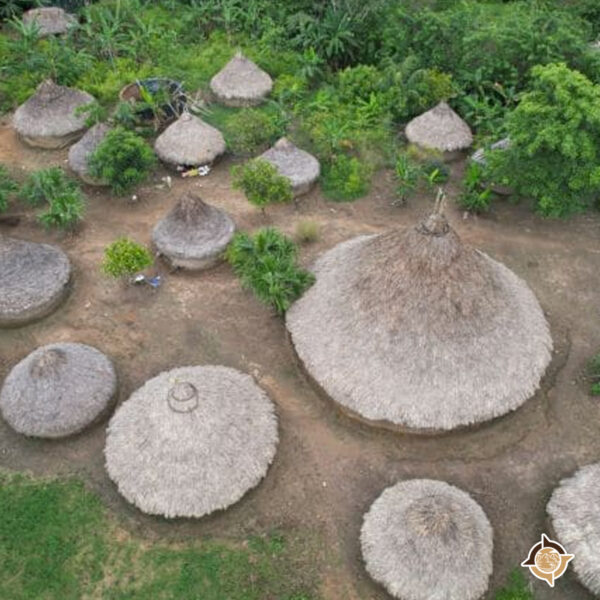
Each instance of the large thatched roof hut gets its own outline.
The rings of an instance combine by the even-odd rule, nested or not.
[[[88,159],[105,137],[110,130],[110,126],[105,123],[98,123],[88,130],[81,139],[70,147],[68,155],[68,162],[69,166],[82,180],[91,185],[106,185],[106,183],[93,177],[89,174],[88,163]]]
[[[299,196],[309,191],[312,186],[318,179],[320,175],[320,165],[318,160],[312,155],[305,151],[298,148],[286,138],[281,138],[275,145],[260,156],[260,158],[266,160],[278,169],[279,174],[289,179],[292,186],[294,196]]]
[[[473,135],[467,123],[460,118],[446,102],[441,102],[433,108],[412,120],[406,125],[405,134],[408,141],[426,149],[443,152],[446,159],[451,159],[459,156],[461,151],[467,149],[473,142]]]
[[[91,95],[82,91],[58,85],[48,79],[41,83],[34,94],[15,111],[13,118],[13,126],[22,139],[31,146],[45,148],[59,148],[67,146],[81,137],[86,129],[85,120],[85,115],[76,115],[75,110],[94,101]]]
[[[32,9],[24,13],[22,19],[26,25],[36,24],[38,29],[39,36],[42,37],[67,33],[69,29],[75,25],[77,21],[75,17],[66,12],[62,8],[50,6]]]
[[[596,596],[600,596],[600,563],[598,559],[600,553],[600,462],[580,468],[571,478],[564,479],[553,493],[547,507],[554,531],[559,541],[574,558],[572,562],[576,574],[581,583]]]
[[[163,162],[176,166],[182,165],[189,166],[205,165],[211,163],[219,156],[225,152],[226,146],[223,136],[219,130],[206,123],[201,119],[189,113],[185,112],[156,139],[155,146],[155,152]]]
[[[57,247],[0,236],[0,327],[19,326],[45,316],[57,308],[68,293],[71,274],[71,264],[66,255]]]
[[[373,504],[364,519],[361,531],[361,548],[367,570],[373,579],[383,585],[392,596],[404,600],[479,600],[487,590],[489,578],[492,572],[493,532],[490,524],[482,508],[465,492],[442,481],[428,480],[408,480],[387,488]]]
[[[514,410],[533,395],[551,358],[552,339],[542,310],[528,285],[505,266],[462,242],[444,216],[437,211],[420,225],[375,236],[363,236],[343,242],[323,255],[315,264],[316,283],[288,311],[286,321],[295,349],[310,375],[326,393],[351,414],[383,425],[418,430],[448,430],[481,422]]]
[[[110,405],[116,393],[117,380],[114,368],[110,360],[96,348],[76,343],[57,343],[38,348],[15,366],[8,375],[0,392],[0,408],[3,417],[14,430],[27,436],[57,438],[77,433],[95,421]]]
[[[217,100],[224,105],[234,107],[246,107],[261,104],[272,89],[273,82],[269,74],[262,70],[252,61],[246,57],[239,51],[210,82],[211,89]]]
[[[272,402],[249,376],[224,366],[178,367],[148,381],[119,408],[109,424],[105,452],[108,473],[124,497],[145,512],[170,517],[199,517],[227,507],[239,500],[264,477],[274,457],[278,441],[277,420]]]
[[[229,243],[235,231],[235,224],[228,214],[222,210],[206,203],[198,195],[187,191],[168,214],[154,228],[152,236],[153,242],[159,252],[167,258],[173,266],[196,270],[208,268],[219,261],[223,252]]]

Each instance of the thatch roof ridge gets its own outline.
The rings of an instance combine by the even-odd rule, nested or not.
[[[27,356],[10,371],[0,392],[0,408],[3,417],[16,432],[29,436],[48,438],[57,438],[77,433],[95,421],[107,408],[115,397],[117,381],[115,370],[110,360],[98,350],[90,346],[74,343],[57,343],[38,348]]]
[[[111,128],[107,123],[98,123],[89,129],[78,142],[69,147],[68,160],[69,167],[86,182],[93,185],[103,185],[103,182],[97,180],[89,175],[88,164],[89,156],[94,152],[96,148],[102,141]]]
[[[278,441],[278,426],[274,406],[264,391],[256,385],[251,377],[233,369],[221,366],[189,366],[166,371],[149,380],[119,407],[109,424],[105,448],[106,466],[110,477],[117,485],[121,494],[144,512],[172,517],[199,517],[227,507],[241,499],[246,492],[257,485],[265,475],[274,457]]]
[[[431,600],[433,590],[446,600],[479,600],[486,591],[492,570],[493,534],[491,526],[482,508],[465,492],[442,481],[413,479],[401,482],[384,490],[365,515],[361,531],[361,548],[366,567],[371,577],[383,585],[392,596],[406,600]]]
[[[38,27],[40,37],[45,37],[51,35],[66,33],[71,27],[77,23],[77,19],[60,7],[50,6],[31,9],[25,12],[22,17],[22,21],[27,25],[35,22]]]

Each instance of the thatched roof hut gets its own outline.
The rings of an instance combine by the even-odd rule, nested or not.
[[[439,211],[419,225],[374,236],[362,236],[343,242],[324,254],[314,266],[317,281],[287,312],[286,323],[297,352],[308,372],[324,391],[352,415],[387,426],[417,430],[448,430],[481,422],[514,410],[534,394],[551,357],[552,342],[544,313],[527,284],[505,266],[463,243]]]
[[[361,531],[361,548],[367,571],[373,579],[383,585],[392,596],[404,600],[431,600],[435,597],[446,600],[479,600],[487,589],[489,578],[492,572],[493,531],[483,509],[465,492],[442,481],[416,479],[401,482],[385,490],[365,515]]]
[[[598,559],[600,553],[600,462],[580,468],[571,478],[564,479],[553,493],[546,509],[551,519],[553,528],[559,541],[574,558],[572,562],[576,574],[581,583],[596,596],[600,596],[600,563]]]
[[[51,149],[64,147],[79,139],[86,129],[85,120],[85,115],[75,115],[76,109],[94,101],[93,97],[85,92],[55,84],[52,80],[48,79],[41,83],[34,94],[25,103],[18,107],[13,116],[13,126],[22,139],[31,146]]]
[[[219,156],[225,152],[226,146],[225,141],[220,131],[205,122],[201,119],[189,113],[185,112],[160,135],[156,140],[154,148],[156,153],[163,162],[176,166],[182,165],[189,166],[205,165],[211,163]]]
[[[446,159],[451,159],[460,155],[460,151],[467,149],[473,143],[473,135],[467,123],[460,118],[446,102],[440,102],[437,106],[410,121],[405,128],[405,135],[410,142],[427,149],[443,152]]]
[[[69,29],[75,25],[77,21],[74,16],[66,12],[61,7],[43,7],[29,10],[23,14],[22,21],[27,25],[36,24],[38,28],[40,37],[44,37],[67,33]]]
[[[320,175],[320,165],[318,160],[312,155],[305,151],[298,148],[292,143],[284,137],[279,140],[275,145],[259,157],[267,161],[277,168],[279,174],[289,179],[291,183],[294,196],[299,196],[309,191],[312,186],[318,179]]]
[[[152,236],[153,242],[159,252],[169,260],[173,266],[196,270],[208,268],[219,261],[223,252],[229,243],[235,231],[235,224],[228,214],[217,207],[207,204],[197,195],[192,192],[186,192],[171,211],[154,228]]]
[[[76,143],[70,147],[68,155],[68,162],[69,166],[82,180],[91,185],[106,185],[106,183],[91,176],[88,170],[88,159],[110,130],[110,126],[105,123],[98,123],[88,130],[82,138]]]
[[[237,107],[246,107],[261,104],[272,89],[273,82],[270,76],[253,62],[238,52],[217,75],[212,78],[210,85],[212,91],[218,101],[226,106]]]
[[[68,293],[71,274],[71,264],[66,255],[57,247],[0,236],[0,327],[18,326],[43,317],[55,310]]]
[[[264,477],[274,457],[278,440],[277,420],[272,402],[249,376],[223,366],[197,366],[177,368],[164,372],[148,381],[119,408],[109,423],[105,452],[108,474],[117,485],[120,493],[144,512],[172,517],[199,517],[227,507],[239,500]]]
[[[71,343],[57,343],[38,348],[15,366],[8,375],[0,392],[0,408],[3,417],[11,427],[18,432],[28,436],[47,438],[58,438],[78,433],[96,420],[110,405],[115,396],[117,383],[116,373],[110,360],[97,349],[83,344]]]

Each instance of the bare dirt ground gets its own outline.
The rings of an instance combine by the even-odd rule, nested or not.
[[[457,189],[449,184],[449,219],[462,238],[500,260],[528,281],[549,316],[555,342],[555,358],[540,392],[516,412],[477,429],[436,437],[418,437],[371,429],[341,415],[331,402],[315,393],[299,371],[282,322],[241,287],[226,264],[202,274],[173,273],[159,264],[165,283],[156,293],[148,288],[127,288],[104,277],[99,270],[104,247],[121,234],[149,244],[151,229],[185,189],[198,189],[205,200],[230,211],[240,229],[251,230],[269,223],[291,234],[299,220],[310,219],[321,223],[320,241],[302,248],[302,261],[308,266],[320,253],[350,236],[411,225],[432,207],[432,198],[417,198],[406,207],[392,207],[393,183],[389,173],[379,174],[368,197],[351,204],[327,203],[317,190],[300,200],[298,205],[270,207],[266,219],[229,185],[229,160],[222,161],[207,178],[183,180],[174,175],[172,190],[156,188],[164,172],[138,191],[139,201],[135,204],[89,187],[85,224],[77,234],[46,232],[28,212],[17,227],[0,226],[0,234],[59,244],[75,265],[74,289],[65,304],[49,317],[27,327],[0,331],[0,377],[37,346],[56,341],[78,341],[96,346],[114,359],[120,378],[119,403],[147,379],[165,369],[190,364],[225,364],[253,374],[278,405],[281,440],[276,460],[263,483],[232,508],[208,519],[168,521],[145,516],[122,500],[103,469],[105,421],[73,439],[50,442],[25,439],[0,422],[0,465],[41,474],[75,474],[86,480],[130,531],[151,538],[182,539],[206,535],[233,537],[272,529],[313,531],[321,542],[314,551],[323,557],[322,594],[327,600],[385,599],[385,592],[369,580],[361,561],[358,539],[363,514],[384,488],[405,477],[441,478],[470,492],[484,508],[495,529],[494,571],[490,590],[497,589],[548,527],[544,509],[554,486],[580,466],[600,459],[599,403],[589,396],[581,375],[587,358],[600,349],[600,320],[596,317],[600,295],[600,216],[592,215],[561,222],[541,220],[525,207],[499,203],[490,217],[465,219],[451,200]],[[64,163],[67,151],[35,151],[20,144],[6,122],[0,126],[0,160],[15,172]],[[540,582],[533,583],[539,599],[586,600],[591,597],[576,581],[570,569],[553,590]],[[455,179],[462,166],[454,165]]]

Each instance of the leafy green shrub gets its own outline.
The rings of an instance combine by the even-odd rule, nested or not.
[[[10,195],[18,190],[18,186],[15,181],[11,178],[7,169],[5,166],[0,164],[0,213],[3,212],[7,209]]]
[[[398,184],[397,187],[398,201],[392,204],[404,204],[408,199],[417,189],[422,173],[421,167],[409,156],[405,152],[398,155],[395,166],[395,173]]]
[[[509,583],[504,587],[497,591],[494,597],[494,600],[534,600],[533,594],[525,578],[521,572],[517,570],[513,570],[509,577]]]
[[[228,147],[234,154],[245,155],[251,155],[262,149],[264,149],[284,133],[283,123],[280,116],[261,109],[251,108],[245,108],[237,111],[226,120],[224,134]]]
[[[148,249],[141,245],[123,236],[105,248],[104,259],[102,266],[103,272],[115,278],[132,275],[138,273],[153,264],[153,259]]]
[[[238,164],[232,168],[233,182],[233,187],[242,190],[250,202],[263,210],[266,205],[273,203],[283,203],[291,201],[293,197],[292,187],[289,179],[279,174],[275,166],[263,159],[255,159],[242,166]]]
[[[261,302],[273,306],[279,314],[283,314],[290,306],[314,281],[314,275],[296,266],[297,248],[292,241],[275,229],[266,228],[260,230],[253,236],[243,233],[236,234],[226,252],[226,257],[245,287],[252,289]]]
[[[325,165],[322,180],[322,188],[325,195],[329,198],[336,201],[351,201],[361,197],[367,194],[370,186],[370,169],[365,164],[355,157],[350,157],[344,154],[336,155],[329,164]]]
[[[562,217],[585,210],[594,202],[600,192],[600,86],[593,83],[583,75],[562,63],[533,67],[531,90],[523,95],[520,103],[508,117],[507,128],[511,143],[509,148],[489,154],[488,161],[493,176],[508,183],[519,195],[534,198],[537,203],[537,209],[542,215],[550,217]]]
[[[598,353],[589,360],[587,366],[587,375],[590,382],[590,390],[591,394],[595,396],[600,395],[600,353]]]
[[[435,159],[430,159],[425,162],[422,168],[423,175],[430,186],[436,186],[447,182],[450,176],[450,168],[443,161]]]
[[[319,225],[316,221],[308,220],[303,220],[298,223],[296,227],[295,236],[298,241],[302,243],[312,243],[318,240],[320,233],[320,229]]]
[[[492,198],[492,191],[484,181],[484,171],[481,165],[472,161],[468,165],[463,180],[463,191],[458,198],[458,202],[461,207],[466,210],[478,214],[483,213],[489,210]]]
[[[88,167],[90,175],[107,182],[115,194],[124,194],[146,179],[150,171],[157,162],[153,151],[143,139],[134,133],[119,126],[109,131],[88,160]]]

